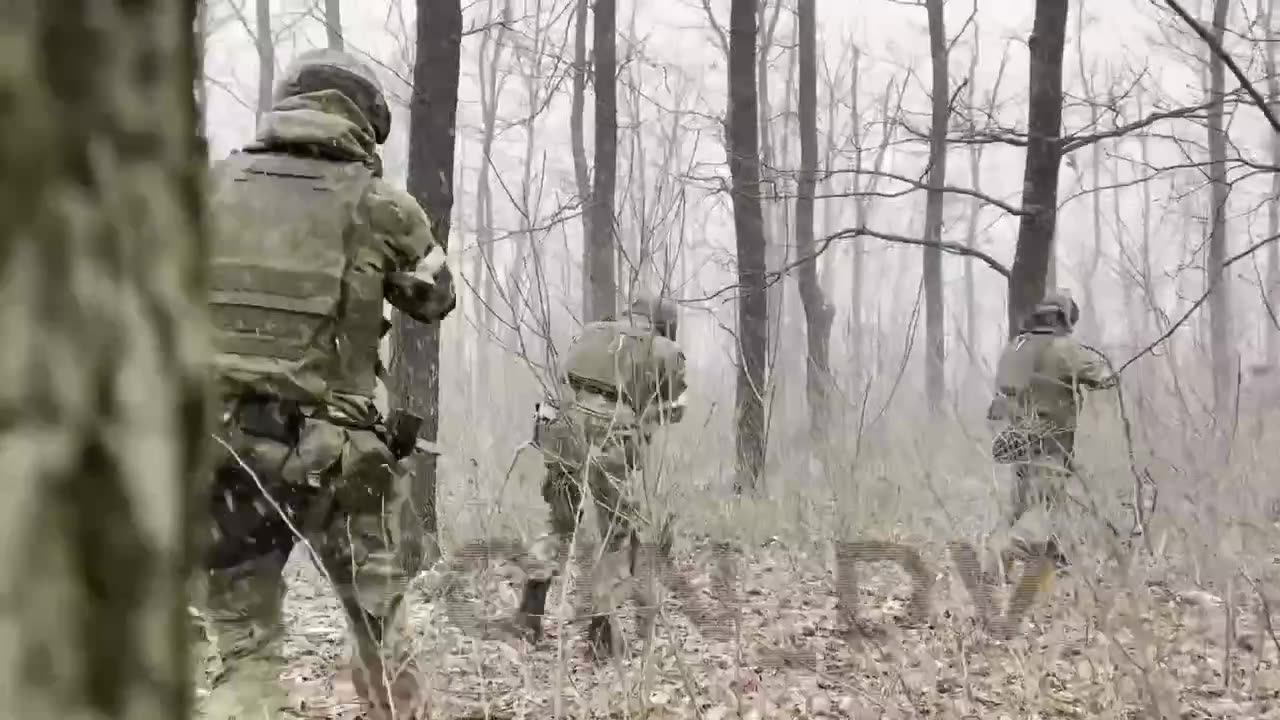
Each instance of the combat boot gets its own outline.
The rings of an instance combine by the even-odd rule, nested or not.
[[[543,621],[545,614],[547,597],[551,584],[551,580],[530,580],[525,583],[520,605],[517,615],[517,623],[529,632],[534,643],[541,641],[543,634]]]
[[[617,628],[608,615],[596,615],[591,618],[588,628],[587,638],[589,655],[597,662],[603,662],[613,657],[621,648],[620,637],[615,638]]]

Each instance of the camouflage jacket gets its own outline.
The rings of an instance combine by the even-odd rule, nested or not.
[[[1013,426],[1044,432],[1075,432],[1084,389],[1098,389],[1112,386],[1115,380],[1107,375],[1102,359],[1070,336],[1045,332],[1025,332],[1012,339],[1002,353],[997,370],[996,392],[988,413],[989,420],[1007,422]]]
[[[438,322],[452,310],[456,301],[443,247],[435,241],[426,213],[412,197],[383,180],[370,125],[353,103],[337,91],[322,91],[286,98],[263,116],[256,141],[213,166],[211,214],[214,225],[212,307],[215,327],[216,369],[225,394],[254,390],[327,406],[328,411],[363,423],[372,417],[376,379],[380,369],[377,346],[385,328],[384,299],[418,321]]]

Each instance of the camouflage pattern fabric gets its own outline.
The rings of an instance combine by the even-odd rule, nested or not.
[[[449,270],[423,211],[413,198],[382,180],[374,132],[355,104],[339,91],[320,90],[280,99],[262,120],[257,141],[213,168],[212,218],[215,224],[214,258],[248,246],[271,266],[240,265],[221,287],[239,297],[222,305],[211,299],[221,337],[237,336],[219,348],[214,370],[227,408],[220,437],[226,444],[208,500],[213,521],[202,594],[209,639],[222,661],[204,706],[202,716],[215,719],[280,717],[287,700],[279,681],[284,563],[295,546],[306,540],[342,603],[354,641],[356,688],[383,714],[390,699],[414,692],[412,676],[401,671],[409,652],[403,628],[402,598],[422,541],[407,502],[410,474],[387,446],[375,401],[384,298],[420,322],[440,321],[456,304]],[[300,305],[316,300],[300,293],[288,297],[261,277],[327,283],[333,262],[308,276],[297,270],[311,261],[288,252],[270,256],[270,244],[249,245],[255,231],[297,243],[306,240],[298,224],[316,225],[304,211],[275,224],[263,209],[278,192],[284,206],[314,196],[319,178],[359,176],[342,168],[365,168],[358,198],[338,228],[315,225],[317,234],[341,233],[345,249],[337,304],[322,309],[331,319],[303,331],[287,326],[289,301]],[[237,181],[248,167],[264,177],[256,198]],[[250,353],[254,333],[291,342]],[[336,195],[328,206],[317,200],[316,216],[333,212]],[[296,165],[306,173],[271,172]]]
[[[1029,546],[1052,539],[1064,553],[1069,544],[1064,534],[1068,528],[1079,528],[1079,510],[1093,504],[1081,496],[1073,467],[1075,436],[1084,390],[1110,387],[1115,381],[1106,375],[1103,361],[1069,335],[1069,326],[1053,328],[1032,328],[1012,339],[1004,351],[997,367],[997,393],[988,411],[988,419],[1006,423],[991,444],[993,457],[998,463],[1013,463],[1014,485],[1007,523],[1014,543]]]
[[[559,399],[548,402],[560,408],[553,418],[540,417],[535,433],[535,442],[544,454],[545,470],[542,492],[550,510],[552,531],[559,544],[562,560],[586,506],[595,506],[605,551],[591,578],[591,611],[598,616],[614,612],[628,581],[634,574],[635,559],[640,545],[640,519],[633,488],[650,434],[659,425],[678,422],[682,419],[685,359],[677,343],[657,333],[647,316],[638,314],[619,321],[606,320],[587,324],[566,353],[564,382]],[[529,601],[533,594],[544,595],[549,577],[529,577],[538,589],[527,588],[521,612],[531,616],[543,612],[543,600]]]
[[[224,671],[213,681],[206,718],[277,717],[288,701],[280,685],[282,628],[281,606],[285,590],[282,571],[293,548],[305,541],[322,572],[330,579],[349,620],[359,666],[376,677],[394,670],[409,654],[404,639],[402,596],[416,568],[405,567],[406,546],[418,541],[413,528],[398,527],[411,476],[373,430],[342,426],[320,418],[298,416],[295,439],[287,429],[270,437],[259,435],[261,422],[248,422],[244,405],[228,409],[229,419],[220,434],[230,448],[220,455],[211,498],[213,522],[205,562],[208,572],[204,612],[211,641]],[[283,416],[280,427],[287,428],[290,420]]]

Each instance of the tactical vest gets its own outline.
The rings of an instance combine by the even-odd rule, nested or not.
[[[1016,337],[999,359],[996,375],[996,385],[999,392],[1011,401],[1012,407],[1020,414],[1026,414],[1030,412],[1028,393],[1031,387],[1034,375],[1039,369],[1043,353],[1053,342],[1054,336],[1049,334],[1033,333],[1025,333]]]
[[[382,313],[384,275],[380,250],[375,255],[365,227],[357,218],[358,208],[372,180],[372,172],[361,163],[331,161],[273,153],[236,152],[216,172],[212,214],[218,227],[212,250],[210,300],[218,369],[282,395],[323,402],[334,392],[373,398]]]
[[[615,393],[633,409],[641,413],[656,389],[665,356],[678,354],[678,346],[666,337],[654,334],[650,328],[633,326],[625,323],[605,321],[588,324],[566,353],[565,372],[572,384],[605,393]]]

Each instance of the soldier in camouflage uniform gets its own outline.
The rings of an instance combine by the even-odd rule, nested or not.
[[[636,508],[629,494],[631,475],[639,470],[641,455],[652,431],[660,425],[680,422],[684,414],[685,356],[676,342],[677,318],[674,304],[643,292],[620,318],[588,323],[569,348],[564,363],[563,394],[558,412],[542,413],[535,441],[544,453],[546,472],[542,493],[550,508],[552,531],[563,554],[580,520],[584,491],[593,502],[599,518],[605,554],[596,571],[592,591],[593,610],[598,613],[613,611],[602,606],[615,602],[608,591],[622,579],[633,575],[639,543]],[[540,636],[550,578],[533,578],[526,584],[520,615],[536,638]],[[614,652],[613,627],[607,615],[593,616],[588,633],[593,648],[600,657]]]
[[[1066,506],[1075,502],[1066,486],[1072,477],[1076,428],[1084,391],[1113,387],[1117,378],[1107,375],[1101,358],[1071,336],[1080,313],[1077,303],[1062,291],[1048,293],[1025,320],[1021,331],[1004,349],[997,368],[996,392],[988,412],[988,420],[1006,424],[993,443],[993,455],[997,462],[1015,464],[1015,484],[1009,525],[1014,531],[1014,542],[1024,550],[1048,540],[1048,552],[1062,554],[1064,542],[1045,526],[1048,515],[1062,517]],[[1035,536],[1048,530],[1048,535]]]
[[[439,322],[455,305],[451,274],[424,212],[411,196],[383,181],[377,148],[388,137],[391,115],[372,69],[345,53],[321,49],[301,55],[286,72],[254,142],[213,167],[211,214],[215,229],[210,303],[216,353],[215,370],[223,407],[220,454],[210,498],[212,538],[205,555],[205,616],[223,668],[207,700],[207,715],[220,718],[277,718],[288,702],[280,681],[283,583],[282,570],[293,547],[303,538],[313,548],[347,615],[354,643],[353,683],[374,718],[404,718],[420,692],[412,675],[400,671],[408,649],[403,633],[401,600],[423,537],[406,505],[412,434],[388,433],[388,422],[374,406],[375,387],[380,375],[379,340],[386,330],[384,300],[421,323]]]

